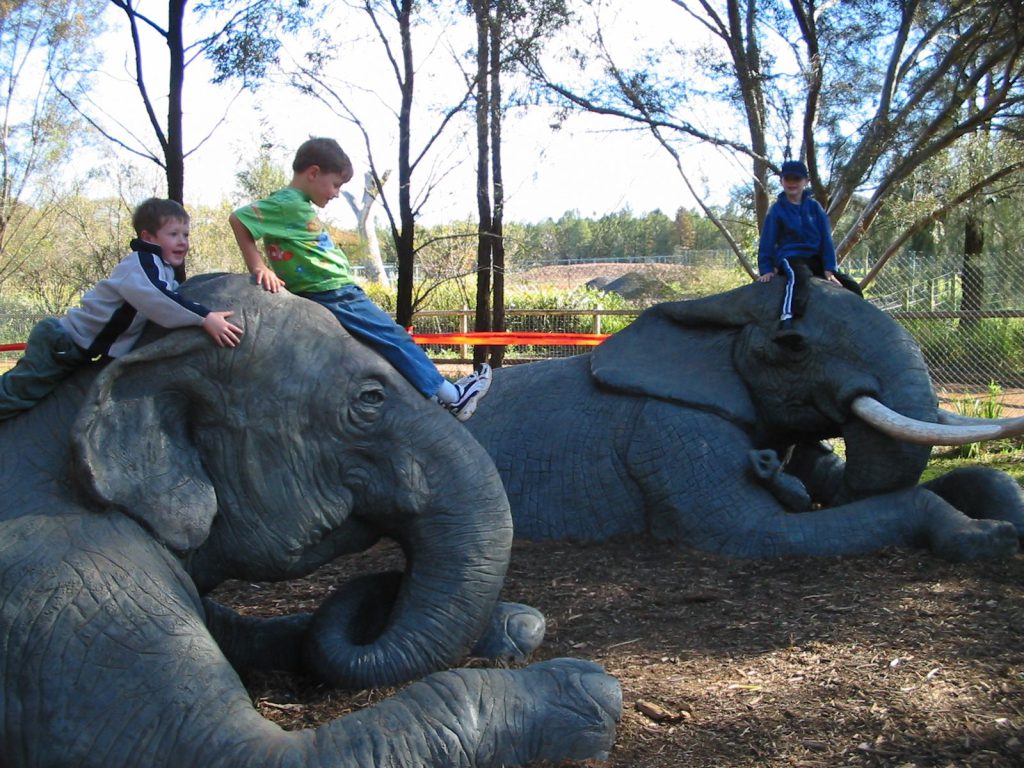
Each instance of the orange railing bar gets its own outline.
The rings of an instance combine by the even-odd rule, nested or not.
[[[608,334],[580,333],[508,332],[469,332],[458,333],[412,334],[415,342],[422,345],[434,344],[439,345],[475,345],[498,346],[529,345],[542,346],[596,346],[607,338]],[[24,351],[25,343],[0,344],[0,352]]]
[[[579,346],[596,346],[607,338],[608,334],[578,333],[510,332],[468,332],[460,333],[413,334],[413,339],[419,344],[470,345],[502,346],[521,345],[552,346],[566,345]]]

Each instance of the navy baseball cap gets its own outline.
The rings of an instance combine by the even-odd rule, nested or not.
[[[808,178],[809,174],[808,170],[802,162],[794,160],[787,160],[781,165],[780,176],[793,176],[803,178]]]

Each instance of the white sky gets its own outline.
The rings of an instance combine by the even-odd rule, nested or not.
[[[503,162],[506,194],[506,220],[532,222],[573,210],[592,218],[628,208],[638,215],[658,208],[671,217],[678,207],[696,205],[674,168],[673,159],[648,136],[610,117],[572,115],[559,131],[551,130],[549,108],[537,106],[524,114],[509,115],[504,124]],[[350,123],[332,114],[316,99],[281,85],[264,85],[254,94],[244,92],[232,102],[225,121],[186,161],[186,203],[214,204],[234,197],[235,175],[256,152],[261,136],[268,136],[277,147],[282,166],[288,167],[294,148],[310,135],[334,135],[351,156],[356,166],[355,188],[368,164],[362,134]],[[371,128],[373,151],[381,168],[393,168],[397,157],[394,120],[381,103],[398,91],[377,43],[359,45],[357,31],[351,29],[351,11],[346,11],[346,49],[355,48],[338,65],[350,85],[338,87],[356,102],[360,119]],[[475,217],[474,176],[475,138],[454,135],[434,161],[438,167],[456,162],[422,211],[420,222],[434,223]],[[140,121],[143,116],[137,95],[125,72],[127,36],[123,16],[111,9],[103,45],[106,54],[102,74],[95,80],[98,103],[117,106],[116,115],[152,146],[151,131]],[[604,0],[609,42],[625,52],[683,24],[686,16],[668,0]],[[197,60],[186,70],[186,147],[191,147],[220,120],[233,91],[209,85],[207,65]],[[428,34],[414,50],[424,57],[417,71],[417,103],[427,106],[436,92],[461,82],[446,50],[427,50]],[[719,186],[714,192],[724,194],[739,170],[723,173],[724,160],[705,150],[694,149],[687,157],[688,171]],[[160,61],[154,57],[149,68],[151,93],[162,94],[167,77]],[[328,206],[324,216],[350,226],[348,204],[339,199]],[[146,48],[147,56],[161,54],[162,42],[155,36]],[[394,200],[397,179],[394,175],[384,191]],[[147,164],[156,185],[162,182],[155,165]],[[152,0],[152,14],[167,3]],[[423,184],[427,174],[418,172],[413,181]],[[118,159],[128,160],[131,154],[119,150]]]

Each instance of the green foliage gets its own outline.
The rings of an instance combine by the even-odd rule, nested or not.
[[[983,466],[1003,471],[1010,475],[1020,484],[1024,487],[1024,452],[1018,447],[1014,452],[986,452],[968,460],[947,454],[933,456],[921,477],[921,482],[926,482],[957,468],[971,466]]]
[[[594,331],[594,314],[557,314],[561,311],[572,310],[630,310],[636,307],[618,294],[606,293],[582,286],[571,289],[540,288],[531,290],[516,290],[506,295],[507,330],[561,333],[590,333]],[[613,333],[620,330],[635,318],[635,312],[628,315],[610,315],[601,317],[601,333]],[[516,310],[547,310],[551,314],[537,315],[517,314]]]
[[[739,287],[750,282],[750,276],[738,265],[731,268],[709,266],[693,270],[685,282],[676,282],[670,283],[670,288],[676,299],[693,298],[715,294]]]
[[[1001,399],[1002,395],[1002,388],[994,382],[990,382],[987,389],[987,395],[983,398],[962,398],[956,401],[956,410],[961,415],[973,418],[996,419],[1001,418],[1003,410]],[[962,446],[958,446],[954,454],[962,458],[973,459],[992,449],[992,444],[973,443]]]
[[[658,210],[637,217],[628,208],[596,219],[582,218],[577,211],[566,211],[558,220],[550,219],[530,224],[510,222],[505,225],[506,264],[511,268],[542,263],[566,263],[600,260],[624,260],[674,256],[689,250],[723,249],[727,245],[710,220],[692,211],[679,209],[673,219]],[[475,251],[475,223],[463,222],[458,230],[465,238],[461,246],[465,257],[462,262],[472,265]],[[420,228],[420,236],[425,242],[439,238],[451,238],[457,234],[452,225]]]
[[[14,291],[5,291],[0,302],[0,344],[16,344],[25,342],[32,328],[43,313],[39,308],[29,297]],[[0,364],[0,372],[6,367]]]
[[[246,267],[229,228],[228,219],[233,207],[228,201],[222,201],[218,206],[193,206],[189,208],[190,217],[191,242],[189,255],[186,264],[188,274],[192,275],[210,272],[244,272]]]
[[[384,310],[393,314],[396,309],[396,291],[394,287],[387,288],[378,283],[363,283],[361,286],[368,297]]]
[[[85,134],[76,114],[64,96],[76,97],[88,90],[88,73],[94,69],[95,55],[90,38],[99,28],[103,0],[41,0],[37,2],[0,3],[0,133],[0,285],[15,276],[27,258],[52,236],[52,217],[58,201],[76,183],[65,167]]]
[[[243,168],[235,174],[238,196],[244,201],[253,201],[265,198],[274,192],[288,185],[290,177],[284,166],[275,160],[271,153],[271,146],[270,142],[264,142],[260,147],[256,156],[248,159]]]
[[[243,4],[222,0],[207,0],[196,5],[195,10],[202,20],[220,25],[216,33],[200,43],[202,51],[214,66],[214,84],[238,78],[248,89],[254,89],[265,76],[269,68],[278,62],[281,43],[281,32],[292,33],[312,22],[309,17],[310,1],[280,2],[276,0],[258,0]]]

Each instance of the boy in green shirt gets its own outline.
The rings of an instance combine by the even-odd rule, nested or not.
[[[341,186],[353,177],[353,165],[336,141],[328,138],[312,138],[300,145],[293,162],[293,179],[289,185],[268,197],[237,209],[228,219],[248,269],[266,291],[276,292],[283,288],[327,307],[349,333],[382,355],[425,396],[434,398],[462,422],[470,417],[491,384],[491,368],[485,363],[480,370],[453,383],[446,380],[408,333],[372,302],[353,280],[347,256],[334,243],[312,207],[322,207],[339,195]],[[256,242],[262,239],[271,268],[266,266]]]

